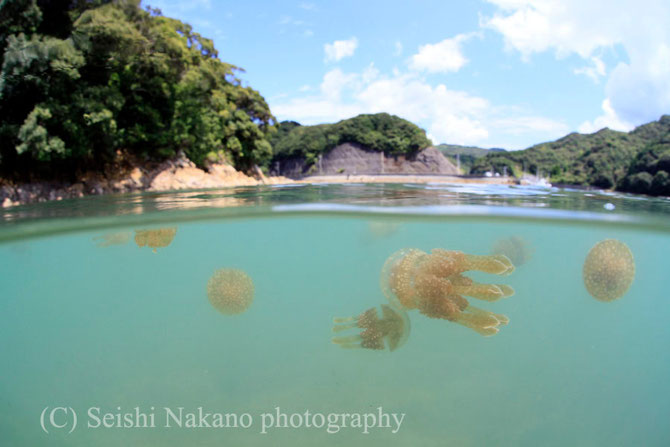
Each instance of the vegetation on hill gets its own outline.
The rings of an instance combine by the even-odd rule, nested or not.
[[[117,150],[146,159],[162,159],[182,151],[199,166],[209,158],[226,157],[241,169],[268,163],[273,153],[267,138],[272,129],[273,118],[265,101],[257,91],[243,85],[236,75],[238,68],[220,60],[211,40],[205,38],[180,21],[162,16],[158,9],[140,9],[139,0],[2,0],[0,7],[0,174],[24,179],[47,176],[55,172],[69,177],[86,169],[97,169],[117,156]]]
[[[276,125],[265,99],[255,90],[243,85],[237,74],[242,70],[220,60],[212,41],[195,32],[188,24],[163,16],[159,10],[140,7],[140,0],[0,0],[0,177],[24,180],[55,178],[73,180],[85,171],[98,170],[126,155],[143,160],[162,160],[182,151],[200,167],[212,160],[227,159],[243,170],[256,165],[267,166],[272,158],[302,157],[312,165],[321,154],[342,143],[356,143],[390,155],[411,153],[432,145],[423,130],[408,121],[385,113],[359,116],[332,124],[304,126],[290,120]],[[489,171],[521,176],[523,172],[549,177],[553,183],[579,184],[641,193],[670,195],[670,115],[626,133],[606,129],[587,135],[572,133],[556,141],[539,144],[522,151],[509,152],[441,144],[439,150],[453,159],[459,154],[462,167],[477,175]]]
[[[657,143],[650,144],[635,157],[629,168],[627,175],[618,185],[618,189],[622,191],[645,194],[670,196],[670,134],[666,134],[664,138]]]
[[[474,164],[475,160],[488,154],[491,150],[472,146],[466,146],[447,144],[441,144],[435,147],[455,165],[460,161],[460,167],[463,173],[469,173],[473,164]]]
[[[664,116],[658,121],[641,126],[628,133],[604,129],[592,134],[582,134],[572,133],[556,141],[536,145],[522,151],[490,153],[476,160],[470,171],[475,174],[490,171],[502,173],[505,167],[508,174],[519,176],[524,172],[549,177],[551,182],[609,188],[617,186],[621,189],[631,191],[636,188],[639,182],[631,182],[628,177],[644,171],[653,178],[661,168],[641,160],[643,153],[648,155],[644,160],[660,158],[664,152],[661,148],[668,137],[670,130],[670,116]],[[643,175],[636,177],[643,182],[649,177]],[[651,187],[645,191],[651,192],[656,190]],[[662,182],[663,173],[656,182]],[[636,165],[633,159],[641,161]]]
[[[305,159],[308,165],[313,164],[321,154],[342,143],[357,143],[376,151],[382,151],[388,154],[404,154],[414,152],[427,147],[433,143],[426,137],[425,131],[409,121],[384,113],[359,115],[359,116],[332,124],[325,124],[309,126],[304,126],[292,121],[281,122],[277,127],[277,133],[270,137],[276,159],[292,157],[301,157]]]

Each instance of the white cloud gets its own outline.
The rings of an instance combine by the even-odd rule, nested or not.
[[[594,56],[590,58],[591,64],[573,70],[574,73],[584,75],[590,78],[595,82],[598,83],[601,77],[605,76],[606,72],[606,67],[604,62],[598,57]]]
[[[344,58],[353,56],[354,53],[358,46],[358,41],[356,37],[353,37],[347,40],[341,40],[335,41],[331,44],[324,44],[325,58],[326,62],[337,62]]]
[[[624,50],[628,60],[620,63],[611,71],[605,85],[607,107],[603,104],[604,114],[590,124],[594,126],[604,123],[624,127],[654,120],[670,110],[670,3],[666,0],[639,0],[633,4],[628,0],[487,0],[498,7],[498,11],[491,17],[482,20],[482,25],[503,34],[507,49],[519,51],[523,59],[528,59],[532,54],[552,50],[560,58],[575,54],[591,62],[591,66],[574,70],[579,74],[585,74],[595,79],[606,74],[606,68],[598,56],[605,50],[620,46]]]
[[[468,61],[462,53],[461,44],[471,36],[464,34],[460,34],[452,38],[447,39],[435,44],[428,44],[420,46],[418,52],[410,58],[410,67],[415,70],[422,71],[427,71],[432,73],[439,72],[447,73],[459,71]]]
[[[606,127],[614,130],[625,131],[630,131],[634,126],[618,117],[611,104],[609,99],[605,99],[602,104],[603,114],[592,121],[586,121],[579,126],[578,131],[582,133],[592,133]]]
[[[546,118],[529,115],[526,111],[514,108],[496,106],[483,98],[471,95],[464,91],[452,90],[443,84],[432,86],[413,73],[403,73],[396,71],[390,76],[383,76],[372,64],[360,73],[346,73],[337,68],[325,74],[318,94],[271,103],[271,109],[280,120],[288,119],[297,120],[304,124],[313,124],[336,121],[365,113],[385,112],[397,115],[423,126],[435,143],[474,144],[505,146],[512,148],[520,148],[537,141],[539,134],[546,139],[560,137],[568,131],[567,125]],[[519,143],[519,136],[531,141]],[[496,134],[496,141],[491,141],[492,133]],[[501,141],[501,136],[510,138]]]

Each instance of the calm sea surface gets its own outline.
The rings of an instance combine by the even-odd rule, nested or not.
[[[670,435],[670,201],[604,193],[502,186],[409,185],[311,185],[97,197],[0,210],[0,446],[355,446],[668,446]],[[504,252],[517,264],[513,273],[504,276],[469,270],[463,274],[477,283],[505,284],[515,295],[492,302],[469,298],[470,305],[510,318],[494,336],[486,337],[463,325],[410,310],[401,332],[406,341],[395,350],[345,349],[331,338],[353,336],[347,342],[360,345],[361,327],[333,333],[334,317],[355,317],[371,308],[390,303],[379,284],[385,260],[402,248],[457,250],[473,256]],[[635,278],[625,296],[607,303],[594,299],[584,287],[583,266],[589,249],[604,239],[617,239],[629,247],[635,262]],[[231,316],[218,311],[208,298],[208,282],[220,268],[245,272],[253,283],[253,300],[246,311]]]

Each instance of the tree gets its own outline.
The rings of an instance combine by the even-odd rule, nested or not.
[[[242,70],[220,60],[212,41],[195,32],[188,24],[162,16],[159,10],[141,10],[138,0],[3,0],[0,4],[0,33],[2,39],[2,66],[0,74],[0,171],[6,176],[58,172],[65,176],[83,169],[98,169],[115,158],[118,150],[144,158],[161,159],[182,151],[198,165],[204,165],[209,158],[228,159],[241,169],[268,163],[273,153],[268,140],[273,131],[274,119],[263,97],[250,87],[244,86],[236,74]]]

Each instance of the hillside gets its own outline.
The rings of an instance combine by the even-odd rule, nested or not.
[[[384,113],[361,115],[332,124],[324,124],[308,126],[304,126],[292,121],[281,122],[277,127],[277,131],[271,138],[274,154],[274,162],[289,158],[303,158],[308,165],[312,165],[318,160],[319,156],[341,144],[348,143],[357,143],[372,151],[381,151],[389,155],[411,154],[431,145],[431,141],[426,137],[425,131],[409,121]]]
[[[256,90],[244,85],[238,77],[239,68],[220,60],[212,41],[193,31],[191,26],[175,19],[164,17],[159,10],[140,7],[140,0],[53,2],[7,0],[2,2],[0,18],[0,175],[6,179],[16,181],[60,180],[77,182],[86,171],[99,172],[125,158],[160,161],[183,153],[199,167],[211,161],[227,160],[240,169],[266,165],[271,157],[271,147],[267,139],[274,120],[266,102]]]
[[[649,145],[638,154],[630,165],[627,175],[620,183],[617,189],[628,192],[656,195],[670,196],[670,134],[667,134],[657,142]]]
[[[435,147],[442,152],[455,166],[460,160],[460,168],[463,173],[469,173],[473,164],[474,164],[475,160],[486,155],[491,151],[505,151],[501,149],[488,149],[472,146],[466,146],[447,144],[441,144]]]
[[[490,153],[474,162],[471,173],[481,174],[487,171],[502,172],[506,166],[507,172],[519,177],[523,172],[549,177],[552,183],[558,183],[593,186],[603,188],[611,188],[617,186],[621,189],[632,190],[626,177],[639,171],[631,170],[633,161],[642,152],[649,153],[652,158],[660,157],[664,151],[659,149],[652,152],[651,148],[667,140],[670,129],[670,116],[664,116],[658,121],[640,126],[629,133],[614,131],[606,128],[592,134],[584,134],[572,133],[553,142],[542,143],[520,151]],[[653,167],[644,165],[651,170],[648,175],[654,176],[658,171]],[[639,163],[635,169],[641,169]],[[642,177],[648,180],[647,176]]]

